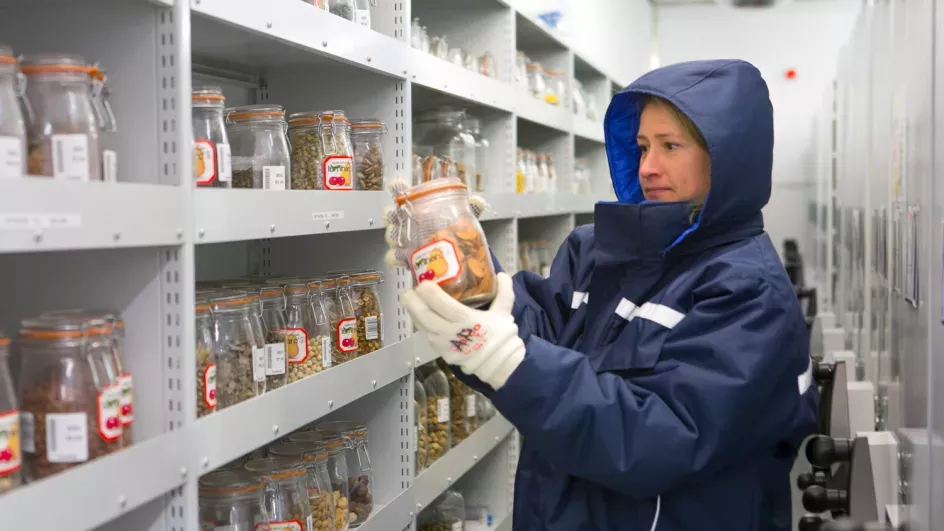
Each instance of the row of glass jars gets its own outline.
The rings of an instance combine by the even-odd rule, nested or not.
[[[379,350],[383,345],[383,317],[378,285],[383,282],[383,273],[371,270],[326,274],[317,278],[254,278],[214,283],[203,283],[197,287],[196,324],[197,411],[199,417],[308,377],[355,358]]]
[[[382,190],[384,174],[382,140],[387,128],[382,121],[371,119],[349,120],[343,111],[294,112],[286,121],[284,107],[273,104],[264,104],[225,108],[225,97],[219,87],[196,87],[192,95],[193,132],[195,141],[194,175],[198,187],[249,188],[272,190]]]
[[[517,152],[516,175],[516,193],[523,194],[535,193],[540,194],[552,194],[556,193],[559,181],[558,176],[552,155],[547,153],[537,153],[519,148]]]
[[[521,266],[520,270],[533,272],[542,276],[549,277],[551,261],[553,258],[553,251],[548,240],[539,240],[537,241],[525,241],[519,243],[519,257]]]
[[[459,380],[449,366],[440,359],[419,367],[414,375],[414,417],[415,421],[414,442],[416,470],[417,475],[465,439],[496,414],[494,408],[488,399]]]
[[[131,445],[133,441],[134,393],[133,379],[124,362],[124,322],[116,312],[73,309],[52,311],[21,321],[19,332],[20,377],[19,394],[15,393],[8,365],[9,338],[0,337],[0,493],[7,492],[23,482],[39,480]]]
[[[532,62],[523,52],[517,51],[516,58],[515,82],[519,90],[530,93],[533,97],[552,105],[561,106],[567,101],[567,80],[563,72],[544,68],[539,62]]]
[[[414,18],[411,27],[411,46],[416,49],[469,70],[491,78],[497,78],[497,72],[496,63],[491,54],[487,51],[480,57],[461,48],[456,47],[450,48],[446,36],[429,36],[427,27],[422,25],[419,18]]]
[[[482,134],[480,121],[468,115],[464,109],[446,108],[418,115],[415,123],[413,147],[413,185],[439,178],[457,177],[473,192],[485,192],[487,188],[487,180],[486,169],[489,158],[490,144]]]
[[[373,477],[369,452],[369,437],[366,423],[338,421],[318,424],[315,429],[297,431],[253,454],[259,457],[238,461],[200,478],[200,525],[210,529],[259,529],[263,523],[269,531],[342,531],[358,527],[368,519],[373,509]]]
[[[576,116],[585,118],[595,122],[598,118],[596,98],[585,90],[579,80],[574,79],[573,109]]]
[[[32,54],[16,58],[10,47],[0,44],[0,178],[17,178],[27,175],[81,182],[117,180],[117,157],[114,151],[102,149],[100,132],[116,132],[116,122],[108,101],[108,90],[104,70],[76,55],[61,53]]]
[[[349,21],[354,22],[363,27],[371,28],[371,7],[377,5],[376,0],[302,0],[307,3],[345,19]]]

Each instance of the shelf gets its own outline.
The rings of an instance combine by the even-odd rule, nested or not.
[[[187,469],[192,447],[187,429],[164,434],[108,456],[17,489],[0,497],[0,512],[5,522],[31,523],[41,529],[78,530],[94,529],[174,489],[187,481]]]
[[[565,133],[570,132],[574,116],[562,107],[551,105],[535,98],[531,94],[520,91],[515,91],[514,99],[515,103],[514,111],[519,117],[537,125],[555,129]]]
[[[241,189],[197,189],[195,193],[195,213],[196,243],[200,244],[376,229],[383,229],[382,214],[384,208],[393,205],[389,192],[377,191],[333,192],[329,191],[272,191]]]
[[[202,62],[208,59],[222,66],[249,66],[261,71],[274,66],[292,66],[327,61],[344,63],[401,78],[406,77],[409,60],[409,49],[406,44],[378,32],[360,26],[299,0],[270,0],[263,2],[252,0],[192,0],[192,26],[193,50],[194,62]]]
[[[482,458],[497,447],[501,441],[511,433],[512,425],[503,417],[498,415],[477,430],[465,440],[449,451],[416,477],[414,485],[414,497],[417,509],[421,510],[426,507],[467,472]]]
[[[605,139],[603,125],[601,122],[595,122],[588,119],[574,116],[573,121],[574,131],[577,136],[587,140],[593,141],[601,143],[605,143]]]
[[[414,349],[414,339],[409,338],[400,342],[263,395],[214,413],[197,421],[194,426],[195,438],[192,452],[197,455],[202,467],[200,474],[213,469],[273,441],[410,374]]]
[[[511,85],[476,73],[416,49],[412,49],[410,72],[412,80],[417,84],[446,94],[482,105],[509,112],[515,104],[509,95],[513,89]]]
[[[183,191],[177,187],[134,183],[107,183],[99,182],[75,183],[28,177],[0,181],[0,252],[10,252],[158,246],[177,245],[183,243],[184,237],[182,222],[184,215]]]
[[[403,491],[395,498],[391,502],[381,506],[375,506],[375,509],[365,522],[357,528],[361,531],[388,531],[392,529],[402,529],[410,527],[414,514],[414,504],[412,487]]]

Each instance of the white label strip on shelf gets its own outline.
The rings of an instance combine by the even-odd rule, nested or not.
[[[344,211],[327,211],[323,212],[312,212],[312,219],[315,221],[319,221],[332,220],[343,219],[345,215]]]
[[[78,214],[25,213],[0,213],[0,229],[5,230],[57,229],[77,229],[82,227],[82,216]]]

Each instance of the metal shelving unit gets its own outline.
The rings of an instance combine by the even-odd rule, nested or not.
[[[40,3],[0,0],[0,35],[18,53],[57,50],[73,52],[106,66],[120,133],[103,139],[119,156],[118,183],[67,183],[38,179],[0,181],[0,286],[9,305],[0,310],[0,328],[15,332],[19,319],[54,308],[103,307],[119,309],[126,321],[126,364],[135,377],[135,445],[0,496],[0,512],[8,526],[62,530],[189,531],[199,530],[197,481],[201,475],[315,421],[356,418],[368,422],[374,479],[374,514],[359,527],[364,531],[414,529],[416,514],[449,487],[462,488],[473,503],[494,508],[495,527],[510,526],[517,435],[504,417],[495,417],[418,476],[413,472],[413,368],[434,358],[399,304],[399,295],[413,284],[407,271],[385,266],[382,215],[391,200],[388,193],[194,189],[192,183],[190,90],[199,81],[222,85],[229,105],[271,101],[290,111],[333,108],[384,120],[390,133],[384,139],[386,178],[409,177],[413,116],[442,104],[464,106],[479,119],[492,148],[483,225],[494,253],[508,272],[517,271],[519,235],[560,243],[576,222],[591,214],[596,201],[609,199],[601,122],[575,117],[570,104],[553,108],[522,93],[513,84],[515,49],[525,48],[531,56],[606,96],[617,81],[575,54],[557,38],[501,0],[380,0],[372,10],[373,28],[364,29],[298,0],[51,0]],[[367,267],[381,269],[384,349],[196,420],[194,281],[254,274],[289,275]],[[419,16],[456,46],[494,56],[499,75],[492,80],[411,48],[409,34],[412,17]],[[514,195],[516,146],[554,153],[560,185],[555,195]],[[593,194],[568,194],[576,157],[593,157]],[[11,362],[15,376],[20,364],[15,352]]]

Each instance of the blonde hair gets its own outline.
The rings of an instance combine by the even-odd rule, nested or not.
[[[701,149],[710,154],[708,144],[702,133],[688,115],[683,112],[675,105],[667,99],[658,96],[646,94],[643,98],[640,112],[650,105],[657,105],[668,109],[685,133],[692,138]],[[699,216],[704,205],[705,198],[692,201],[692,211],[690,217],[690,223],[693,223]]]

